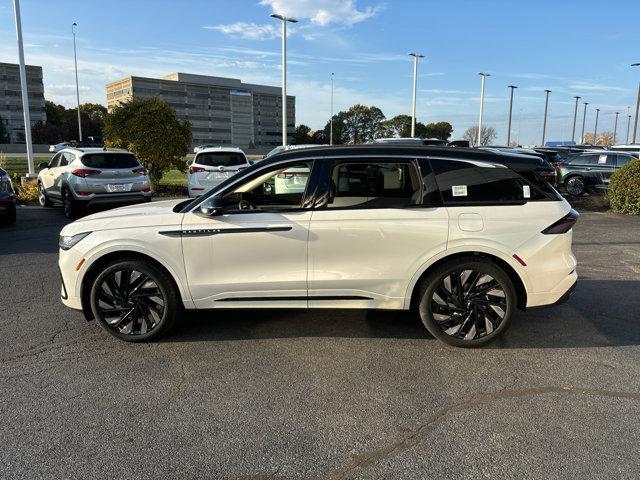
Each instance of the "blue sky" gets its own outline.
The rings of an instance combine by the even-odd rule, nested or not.
[[[82,101],[106,102],[105,83],[128,75],[161,76],[175,71],[235,77],[244,81],[280,85],[280,51],[279,24],[267,16],[272,10],[297,17],[301,22],[292,27],[288,42],[289,93],[297,96],[297,121],[319,129],[328,120],[330,109],[330,72],[335,72],[335,111],[357,103],[380,106],[387,117],[411,111],[412,64],[407,52],[416,50],[426,56],[418,71],[418,119],[423,122],[450,121],[458,139],[466,128],[477,123],[480,83],[478,71],[489,71],[484,121],[498,130],[498,143],[506,140],[508,85],[517,85],[512,136],[523,144],[540,142],[545,89],[551,89],[547,140],[571,138],[574,94],[590,103],[586,130],[593,130],[595,108],[601,108],[599,130],[613,130],[614,111],[621,111],[619,134],[625,135],[627,105],[634,109],[640,69],[628,66],[640,60],[640,1],[521,1],[261,0],[214,1],[118,0],[21,0],[26,63],[44,66],[45,97],[70,107],[74,102],[73,54],[70,23],[78,21],[78,50]],[[12,2],[0,2],[0,61],[18,62]]]

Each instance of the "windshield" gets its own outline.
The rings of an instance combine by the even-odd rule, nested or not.
[[[247,163],[245,155],[239,152],[204,152],[197,155],[194,162],[200,165],[216,167],[221,166],[232,166],[243,165]]]
[[[130,153],[114,153],[104,152],[106,153],[92,154],[87,154],[82,157],[81,162],[87,167],[101,169],[116,169],[135,168],[141,165],[140,164],[134,155]]]

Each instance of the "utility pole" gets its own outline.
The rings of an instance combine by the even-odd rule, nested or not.
[[[580,143],[583,144],[584,144],[584,137],[585,129],[586,117],[587,107],[589,103],[587,102],[583,102],[584,106],[584,109],[582,127],[581,139]]]
[[[508,125],[507,142],[507,146],[510,146],[511,138],[512,113],[513,106],[514,90],[519,87],[513,85],[509,85],[508,88],[510,88],[510,99],[509,108]]]
[[[619,112],[615,112],[615,121],[614,126],[613,143],[611,144],[615,145],[616,143],[617,129]]]
[[[574,115],[572,133],[572,142],[575,143],[575,135],[577,116],[578,106],[579,100],[582,98],[579,96],[574,96],[575,100],[576,100],[575,104]]]
[[[640,84],[639,82],[638,89],[637,102],[636,109],[634,125],[633,136],[633,142],[631,143],[635,144],[636,142],[636,138],[638,126],[638,121],[640,106]],[[635,67],[636,67],[640,66],[640,63],[635,63],[630,66]]]
[[[413,86],[412,109],[411,138],[415,137],[416,113],[416,106],[417,84],[417,67],[419,58],[424,58],[424,55],[412,52],[408,55],[413,57]]]
[[[545,100],[544,120],[543,122],[542,141],[541,146],[544,147],[546,133],[547,117],[548,107],[549,95],[551,92],[551,90],[545,90],[546,95]]]
[[[631,120],[630,107],[629,105],[627,108],[627,122],[626,139],[625,144],[629,144],[630,124]]]
[[[287,147],[287,111],[286,76],[286,28],[287,22],[293,23],[297,23],[296,19],[286,17],[278,14],[273,13],[269,16],[281,20],[282,24],[282,145]]]
[[[477,142],[476,146],[481,146],[482,132],[483,110],[485,88],[485,81],[487,76],[488,78],[491,74],[480,72],[479,74],[482,78],[481,88],[480,107],[479,119],[477,137]]]
[[[78,74],[77,63],[76,42],[76,38],[75,27],[77,27],[77,23],[75,21],[72,25],[72,29],[74,48],[74,55],[75,75],[76,85],[77,107],[78,129],[79,139],[78,137],[79,142],[83,142],[80,110],[79,91]]]
[[[596,115],[594,131],[594,137],[593,144],[596,145],[597,145],[597,135],[598,121],[600,109],[596,109]]]

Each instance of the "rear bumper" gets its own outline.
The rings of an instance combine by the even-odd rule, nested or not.
[[[542,307],[557,305],[561,304],[567,301],[574,291],[577,285],[577,281],[578,277],[576,271],[574,270],[551,291],[539,293],[529,293],[527,300],[527,305],[526,310]]]
[[[74,194],[75,200],[85,202],[90,205],[107,204],[118,204],[135,203],[144,201],[152,196],[152,192],[144,192],[141,191],[137,192],[118,193],[104,194],[94,194],[83,196]]]

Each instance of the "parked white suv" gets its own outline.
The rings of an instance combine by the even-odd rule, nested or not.
[[[92,215],[68,225],[61,231],[59,264],[62,274],[62,300],[69,307],[83,310],[87,319],[96,318],[109,333],[126,341],[144,341],[165,334],[185,309],[264,308],[338,308],[416,310],[432,335],[456,346],[480,346],[505,332],[516,308],[524,309],[561,302],[569,296],[577,282],[576,260],[571,250],[572,227],[579,215],[537,172],[537,159],[521,155],[465,149],[373,145],[345,147],[326,147],[282,153],[249,168],[195,200],[174,200],[117,209]],[[277,176],[292,170],[306,173],[305,189],[278,189]]]
[[[65,214],[69,219],[75,216],[88,204],[121,204],[150,201],[152,193],[147,170],[130,151],[118,149],[88,148],[65,148],[52,157],[51,161],[40,164],[38,178],[39,204],[44,207],[50,207],[55,201],[63,204]]]
[[[188,170],[188,192],[190,197],[194,198],[202,195],[208,190],[218,185],[225,180],[251,165],[242,150],[238,148],[228,147],[215,147],[201,149],[196,155]]]

